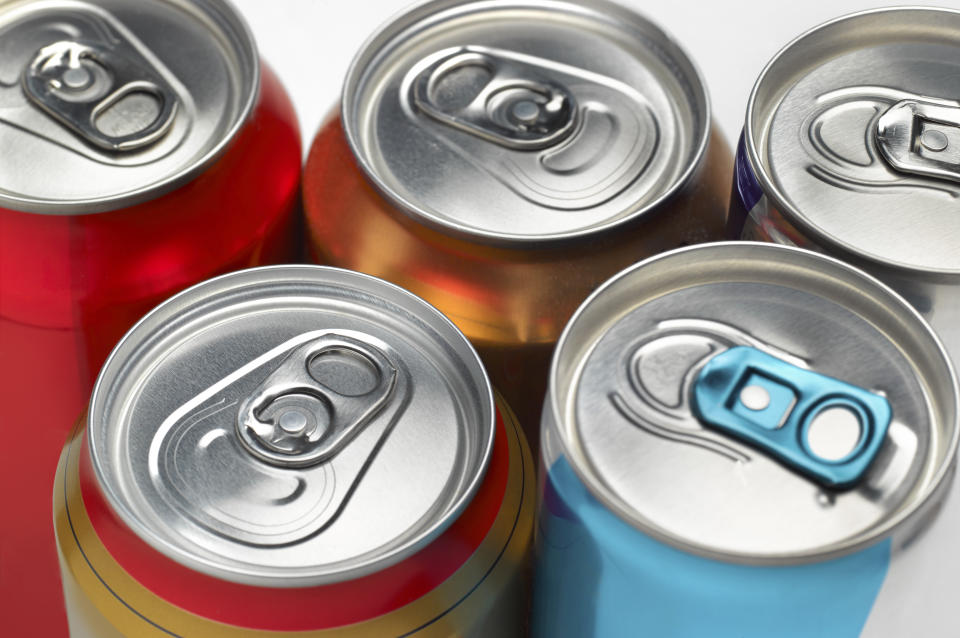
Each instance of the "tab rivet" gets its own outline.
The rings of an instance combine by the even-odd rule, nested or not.
[[[305,467],[328,461],[353,439],[379,412],[393,395],[399,369],[383,350],[360,336],[327,332],[293,348],[239,408],[236,425],[241,443],[258,458],[281,467]],[[358,387],[357,368],[338,366],[344,356],[351,357],[372,377],[370,384],[361,379]],[[319,374],[317,363],[326,361],[326,374]]]
[[[296,434],[301,432],[307,427],[307,419],[305,415],[297,410],[290,410],[285,412],[279,417],[278,424],[283,431],[290,434]]]
[[[941,131],[933,129],[928,129],[923,132],[920,137],[920,142],[922,146],[928,150],[935,152],[939,152],[945,150],[948,145],[948,137]]]
[[[880,155],[891,168],[897,171],[919,176],[960,181],[960,174],[956,157],[948,157],[954,153],[942,153],[951,147],[951,138],[960,126],[960,102],[924,97],[918,97],[901,101],[888,108],[878,119],[874,133]]]
[[[770,403],[770,395],[768,391],[762,387],[757,385],[750,385],[742,389],[740,396],[740,400],[743,405],[749,409],[755,411],[761,411],[766,409]]]
[[[74,90],[81,90],[88,87],[92,81],[92,74],[86,69],[82,67],[72,67],[64,71],[61,77],[64,86],[69,89]]]
[[[535,102],[528,100],[522,100],[513,105],[512,111],[513,115],[519,120],[526,123],[533,123],[538,119],[540,111],[539,107]]]

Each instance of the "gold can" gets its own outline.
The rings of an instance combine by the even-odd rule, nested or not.
[[[711,122],[705,85],[687,55],[655,25],[625,8],[605,1],[542,3],[515,1],[480,2],[440,0],[421,5],[380,29],[357,55],[347,76],[340,111],[323,124],[312,145],[303,180],[309,249],[314,260],[373,274],[414,291],[449,316],[477,347],[495,383],[509,399],[535,448],[549,360],[561,330],[575,309],[596,286],[626,266],[665,249],[723,238],[732,165],[731,150]]]

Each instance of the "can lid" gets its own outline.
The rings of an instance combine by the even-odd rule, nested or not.
[[[312,266],[282,266],[241,271],[202,283],[158,306],[124,337],[103,368],[92,397],[88,421],[89,442],[94,470],[107,500],[123,520],[148,543],[175,560],[216,577],[265,586],[301,586],[340,581],[378,571],[423,547],[455,520],[481,484],[492,449],[494,426],[493,392],[480,361],[464,336],[438,311],[410,293],[378,279],[348,271]]]
[[[0,206],[21,211],[60,214],[92,213],[119,208],[155,197],[187,181],[217,158],[250,114],[259,88],[259,65],[254,40],[242,19],[225,0],[81,0],[47,0],[6,3],[0,10],[0,148],[15,149],[17,160],[0,165]]]
[[[578,474],[601,501],[639,529],[689,551],[737,562],[775,564],[802,562],[842,554],[873,542],[909,521],[920,521],[953,466],[958,437],[958,392],[951,362],[933,332],[906,302],[878,281],[841,262],[808,251],[769,244],[711,244],[675,251],[645,261],[608,281],[580,308],[560,341],[551,372],[550,400],[561,444]]]
[[[698,166],[707,143],[710,126],[709,100],[699,73],[685,53],[663,31],[639,15],[605,0],[538,2],[523,0],[436,0],[418,6],[390,22],[368,41],[354,60],[345,80],[342,117],[350,146],[370,180],[405,213],[444,232],[497,243],[554,240],[597,232],[639,217],[680,189]]]
[[[870,260],[912,270],[960,273],[960,253],[955,249],[960,227],[956,201],[960,194],[960,30],[960,11],[928,8],[885,8],[842,17],[805,33],[778,53],[760,76],[749,101],[746,124],[748,152],[763,187],[784,213],[819,242]]]

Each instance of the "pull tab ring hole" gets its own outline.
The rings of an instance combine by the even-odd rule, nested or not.
[[[485,60],[476,56],[468,56],[451,64],[442,66],[430,79],[427,91],[428,98],[436,108],[445,113],[452,114],[459,112],[471,104],[481,93],[493,77],[493,71]]]
[[[809,451],[820,460],[828,462],[839,462],[851,456],[859,448],[865,433],[861,415],[857,412],[845,406],[833,404],[816,411],[809,421],[804,434]]]
[[[308,373],[314,380],[333,391],[345,396],[362,396],[373,392],[381,382],[381,376],[376,366],[365,356],[358,352],[345,348],[330,348],[313,356],[307,364]]]
[[[137,135],[151,128],[160,118],[163,108],[162,98],[155,92],[137,88],[127,92],[116,98],[95,113],[94,125],[99,132],[112,138],[124,138]]]
[[[935,129],[927,129],[922,132],[919,142],[926,149],[932,152],[940,152],[947,149],[949,142],[946,134],[939,130]]]

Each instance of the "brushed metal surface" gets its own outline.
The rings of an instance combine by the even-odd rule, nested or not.
[[[440,0],[416,6],[371,37],[354,60],[344,85],[342,114],[345,130],[353,151],[370,180],[405,213],[444,232],[499,243],[533,242],[575,237],[611,227],[643,214],[683,187],[702,157],[711,128],[706,87],[686,54],[656,26],[623,7],[601,0],[586,3]],[[548,108],[576,108],[575,122],[550,115]],[[538,122],[559,128],[538,136],[531,133]],[[424,81],[432,87],[429,100],[422,90]]]
[[[565,454],[583,481],[601,501],[639,529],[688,551],[746,563],[777,564],[815,560],[848,552],[920,520],[943,497],[940,488],[953,467],[958,437],[957,387],[952,367],[941,344],[915,311],[880,282],[836,260],[809,252],[770,244],[733,243],[681,249],[647,260],[609,280],[582,306],[568,326],[555,353],[544,420],[544,440],[556,441],[560,449],[544,449],[545,458]],[[690,384],[706,359],[733,345],[751,345],[790,362],[884,394],[894,409],[887,440],[863,482],[852,491],[825,490],[751,447],[702,427],[688,408]],[[846,432],[837,432],[826,444],[842,446]]]
[[[300,586],[338,581],[379,570],[416,551],[439,534],[467,505],[484,475],[494,437],[493,393],[477,356],[462,334],[434,309],[407,292],[372,277],[335,269],[309,266],[284,266],[247,270],[210,280],[178,295],[154,310],[123,339],[103,369],[92,397],[88,423],[90,448],[96,475],[113,509],[140,537],[175,560],[221,578],[269,586]],[[268,460],[261,449],[254,453],[241,435],[250,419],[248,400],[253,401],[253,416],[297,435],[322,405],[318,418],[329,418],[326,434],[291,446],[279,440]],[[316,343],[348,345],[363,356],[383,356],[378,365],[322,356],[331,349],[311,350]],[[295,364],[312,382],[287,383],[283,380]],[[281,463],[285,454],[297,463]]]
[[[817,27],[791,42],[770,62],[758,80],[748,103],[746,134],[748,153],[764,191],[773,199],[778,209],[807,235],[833,253],[913,272],[957,274],[960,266],[956,245],[960,242],[960,218],[956,214],[960,185],[944,166],[956,162],[960,130],[943,116],[918,126],[931,129],[933,149],[912,143],[911,155],[891,164],[877,134],[881,120],[889,121],[892,109],[905,102],[927,102],[955,112],[960,88],[960,45],[960,11],[930,8],[887,8],[846,16]]]
[[[218,157],[249,116],[259,90],[259,62],[254,41],[241,17],[223,0],[47,0],[35,2],[12,0],[0,3],[0,147],[16,149],[16,161],[0,162],[0,206],[14,210],[55,214],[80,214],[110,210],[151,199],[192,179]],[[80,42],[97,53],[97,60],[67,65],[61,77],[31,77],[31,65],[42,48],[65,42]],[[73,85],[78,90],[45,90],[45,81]],[[91,75],[89,88],[85,87],[84,71]],[[51,102],[50,94],[64,99]],[[141,122],[131,130],[131,122]]]

